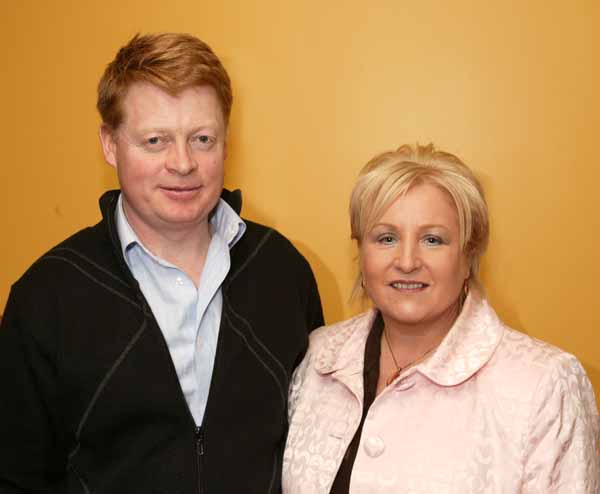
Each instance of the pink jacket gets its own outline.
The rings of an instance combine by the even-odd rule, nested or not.
[[[437,350],[425,361],[407,370],[375,399],[366,419],[353,471],[350,494],[551,494],[600,494],[600,460],[597,452],[600,424],[593,389],[579,361],[574,357],[554,347],[504,326],[486,300],[470,294],[460,316]],[[342,458],[359,424],[362,412],[364,347],[375,313],[371,311],[354,318],[313,332],[308,353],[296,372],[290,391],[289,413],[290,425],[283,465],[283,492],[287,494],[328,494]]]

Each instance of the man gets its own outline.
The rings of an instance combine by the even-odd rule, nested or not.
[[[121,493],[267,493],[280,491],[281,458],[287,426],[286,403],[289,378],[306,349],[308,332],[323,322],[320,302],[314,278],[306,261],[285,238],[271,229],[240,218],[241,194],[222,190],[227,130],[232,100],[229,76],[207,44],[187,34],[135,36],[107,67],[98,87],[98,108],[102,118],[100,136],[106,161],[117,169],[121,191],[109,191],[100,198],[103,221],[72,236],[41,257],[12,287],[0,333],[0,492]]]

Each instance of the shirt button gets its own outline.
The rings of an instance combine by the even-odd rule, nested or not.
[[[184,279],[180,276],[179,275],[176,279],[176,283],[179,287],[180,286],[184,285]]]
[[[364,442],[364,449],[366,454],[370,457],[374,458],[380,456],[384,452],[385,448],[385,444],[382,438],[378,436],[369,436]]]

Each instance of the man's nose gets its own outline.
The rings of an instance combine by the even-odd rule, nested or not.
[[[181,142],[175,141],[171,143],[167,157],[166,167],[170,172],[179,174],[180,175],[186,175],[192,172],[197,166],[190,148],[187,142]]]

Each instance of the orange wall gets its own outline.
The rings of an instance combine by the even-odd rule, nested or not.
[[[354,249],[348,238],[347,199],[357,171],[374,154],[406,142],[432,142],[460,156],[477,171],[487,190],[492,216],[492,242],[483,266],[483,279],[495,307],[508,324],[567,349],[582,360],[600,395],[600,312],[596,284],[600,278],[599,254],[600,172],[595,141],[600,126],[599,41],[600,9],[596,1],[515,1],[343,1],[221,0],[214,2],[148,0],[89,2],[28,0],[5,5],[2,17],[3,76],[0,82],[3,98],[0,216],[1,245],[0,308],[4,307],[10,285],[39,254],[73,231],[98,219],[96,200],[102,191],[117,184],[112,170],[103,163],[97,139],[98,118],[95,112],[95,86],[104,67],[118,48],[137,31],[187,31],[207,40],[222,58],[233,78],[235,94],[227,184],[244,188],[246,216],[273,225],[289,236],[311,261],[319,282],[328,323],[348,316],[359,309],[346,304],[354,273]]]

